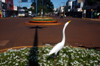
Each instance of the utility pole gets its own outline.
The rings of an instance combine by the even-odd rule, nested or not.
[[[19,2],[19,7],[21,7],[21,4],[20,6],[21,1],[17,1]]]
[[[2,0],[0,0],[0,12],[2,18]]]
[[[36,1],[36,18],[37,16],[37,0]]]
[[[62,6],[65,6],[65,2],[60,2],[64,5]]]

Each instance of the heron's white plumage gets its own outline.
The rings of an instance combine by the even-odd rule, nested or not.
[[[56,55],[59,50],[62,49],[63,45],[61,42],[57,44],[56,44],[50,52],[49,55],[53,54],[54,52],[55,54]]]
[[[56,54],[54,55],[56,55],[58,51],[62,49],[65,43],[65,29],[67,26],[71,21],[71,20],[67,22],[66,22],[63,29],[63,36],[62,41],[56,44],[49,53],[48,55],[50,55],[54,53]]]

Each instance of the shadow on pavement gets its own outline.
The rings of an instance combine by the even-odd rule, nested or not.
[[[91,47],[81,46],[77,46],[80,47],[90,49],[100,50],[100,47]]]
[[[33,47],[30,49],[29,60],[29,66],[39,66],[38,61],[38,53],[39,55],[38,48],[38,29],[43,29],[45,27],[41,27],[37,26],[35,27],[30,27],[30,29],[35,29],[35,34],[33,43]]]

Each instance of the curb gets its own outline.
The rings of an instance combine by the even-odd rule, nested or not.
[[[9,49],[18,49],[26,47],[29,48],[34,46],[17,46],[19,47],[14,47],[3,49],[0,50],[0,53],[2,53],[8,50]],[[40,47],[45,47],[43,46],[37,46]]]
[[[23,24],[30,25],[38,25],[36,26],[41,25],[60,25],[62,23],[32,23],[26,22]]]
[[[100,21],[100,19],[96,19],[86,18],[81,18],[83,19],[95,21]]]
[[[0,50],[0,53],[6,52],[8,49],[16,49],[25,48],[23,47],[30,48],[34,46],[17,46],[19,47],[14,47],[3,49]],[[37,46],[40,47],[45,47],[45,45],[43,46]],[[68,46],[71,47],[73,48],[73,46]],[[79,48],[80,47],[75,47],[75,48]],[[86,48],[82,48],[82,47],[80,48],[84,49]],[[50,46],[53,47],[55,46]]]

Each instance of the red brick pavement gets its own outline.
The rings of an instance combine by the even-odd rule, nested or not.
[[[52,17],[55,19],[60,23],[61,23],[60,25],[46,26],[39,26],[43,28],[42,29],[38,29],[38,45],[43,45],[47,43],[52,44],[50,45],[55,45],[57,43],[61,41],[62,37],[62,31],[64,23],[70,20],[72,20],[71,22],[66,29],[66,44],[68,44],[74,46],[78,46],[82,45],[88,47],[100,47],[100,22],[98,21],[92,21],[87,19],[75,18],[70,17],[64,18],[56,17]],[[8,48],[12,47],[21,46],[32,46],[34,42],[35,28],[31,28],[36,26],[32,26],[26,25],[23,23],[28,22],[29,19],[32,19],[30,18],[21,18],[15,17],[17,18],[10,18],[4,19],[0,19],[0,41],[8,40],[9,42],[4,45],[0,45],[0,49]]]

